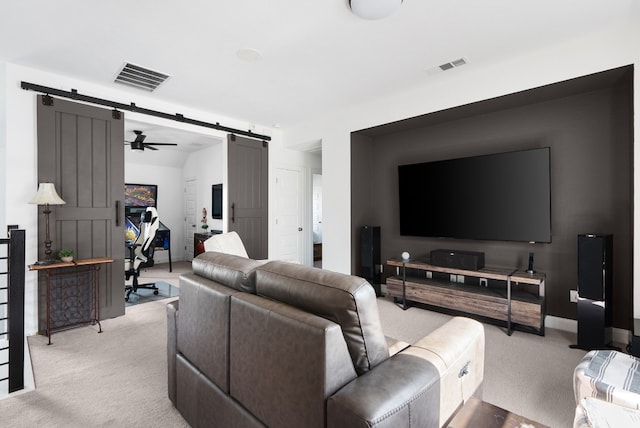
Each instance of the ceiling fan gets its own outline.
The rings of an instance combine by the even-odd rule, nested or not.
[[[139,130],[132,131],[137,135],[134,141],[125,141],[125,145],[126,144],[130,145],[132,150],[140,150],[142,151],[146,149],[155,150],[159,149],[153,146],[177,146],[177,143],[162,143],[144,142],[146,136]]]

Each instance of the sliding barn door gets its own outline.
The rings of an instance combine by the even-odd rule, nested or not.
[[[257,140],[230,135],[228,139],[228,224],[228,230],[237,232],[243,241],[250,259],[266,259],[268,254],[268,143]]]
[[[124,315],[124,210],[123,206],[124,188],[124,117],[122,113],[115,115],[109,110],[49,97],[38,96],[37,118],[38,156],[38,182],[53,182],[65,205],[51,207],[50,232],[54,254],[61,248],[70,248],[76,250],[76,258],[111,257],[115,263],[103,265],[99,273],[100,289],[100,315],[102,319]],[[44,226],[39,226],[39,259],[43,259]]]

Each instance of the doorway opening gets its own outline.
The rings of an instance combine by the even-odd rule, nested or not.
[[[312,211],[313,233],[313,263],[314,267],[322,268],[322,174],[314,173],[312,176]]]

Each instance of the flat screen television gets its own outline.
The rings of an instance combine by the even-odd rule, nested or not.
[[[125,183],[125,208],[136,208],[157,207],[157,185],[141,184],[133,184]]]
[[[434,237],[483,240],[551,243],[551,194],[550,171],[550,147],[526,150],[398,166],[400,225],[400,234],[406,236]]]
[[[222,195],[223,189],[222,184],[216,184],[212,186],[212,219],[223,219],[223,193]]]

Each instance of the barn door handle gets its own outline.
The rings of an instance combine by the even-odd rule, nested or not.
[[[231,219],[232,223],[235,223],[235,203],[232,203],[231,206],[232,214]]]
[[[117,200],[115,202],[115,208],[116,212],[115,219],[115,223],[116,227],[120,226],[120,214],[119,216],[120,210],[120,202],[121,201]]]

